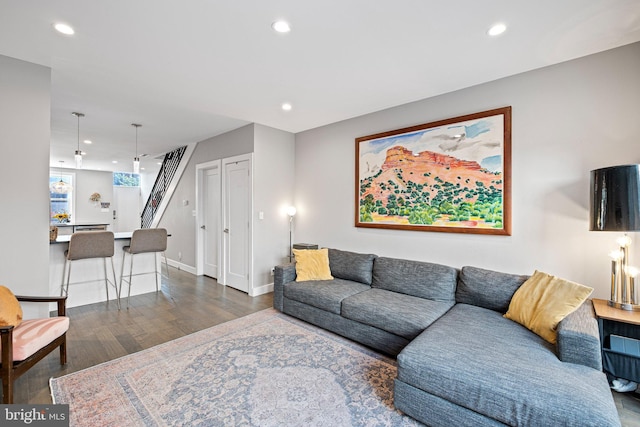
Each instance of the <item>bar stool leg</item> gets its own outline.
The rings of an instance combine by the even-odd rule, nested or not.
[[[165,266],[167,277],[168,278],[170,277],[169,272],[169,268],[167,259],[166,254],[165,252],[162,252],[162,256],[164,257],[165,262]]]
[[[65,280],[65,275],[68,261],[66,257],[65,256],[65,261],[63,267],[62,279],[61,284],[60,292],[60,296],[64,296]]]
[[[124,266],[125,262],[126,252],[123,251],[123,255],[121,269],[120,283],[119,286],[120,286],[119,295],[121,295],[122,291],[122,285],[124,274]]]
[[[121,309],[120,296],[120,292],[118,288],[117,282],[117,278],[113,261],[113,257],[110,257],[112,269],[114,280],[113,285],[114,283],[114,288],[116,292],[118,308],[119,311]]]
[[[159,288],[158,281],[157,264],[158,253],[154,253],[154,259],[155,275],[156,289],[156,293],[158,293]]]
[[[72,264],[70,261],[69,263],[67,275],[67,280],[66,285],[65,296],[68,296],[68,291],[70,280],[70,276],[71,272]]]
[[[107,267],[106,258],[103,258],[104,275],[105,279],[106,297],[107,305],[109,302],[109,297],[108,282]]]
[[[134,254],[130,254],[130,271],[129,276],[128,291],[127,304],[127,308],[129,308],[130,294],[132,283],[132,274],[133,266]]]
[[[167,260],[167,254],[164,252],[162,252],[162,256],[164,257],[164,265],[165,269],[167,272],[167,279],[169,279],[169,263]],[[169,298],[173,299],[173,295],[171,292],[171,280],[167,280],[167,288],[169,291]],[[160,278],[162,278],[162,262],[160,265]]]

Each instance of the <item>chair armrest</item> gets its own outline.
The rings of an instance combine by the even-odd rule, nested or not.
[[[576,310],[560,322],[557,329],[557,350],[559,359],[564,362],[580,364],[602,371],[602,360],[601,345],[597,320],[591,300],[587,300]]]
[[[13,334],[14,326],[2,326],[0,329],[0,363],[4,369],[5,366],[13,367]],[[4,372],[3,375],[4,378]]]
[[[274,291],[273,304],[276,309],[283,312],[283,301],[284,297],[283,293],[284,289],[284,284],[295,280],[296,276],[295,263],[291,263],[289,264],[279,265],[274,268]]]
[[[53,302],[57,303],[58,312],[58,316],[66,316],[66,302],[67,296],[63,296],[59,297],[55,296],[20,296],[16,295],[17,301],[30,302],[46,302],[48,303]]]

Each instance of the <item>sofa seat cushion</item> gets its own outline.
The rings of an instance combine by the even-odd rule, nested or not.
[[[398,357],[398,379],[414,387],[509,425],[546,426],[558,425],[573,426],[602,426],[619,425],[619,420],[604,374],[585,366],[561,362],[554,353],[554,346],[522,326],[505,318],[498,312],[471,305],[458,304],[406,346]]]
[[[350,296],[370,289],[370,287],[361,283],[340,279],[336,279],[328,281],[318,281],[290,282],[284,285],[283,293],[285,297],[327,311],[337,314],[341,314],[341,303],[343,299]]]
[[[442,301],[454,301],[457,276],[457,270],[452,267],[432,263],[408,260],[379,257],[374,259],[373,268],[372,287],[396,292],[427,299]]]
[[[453,306],[453,302],[434,301],[403,294],[380,289],[371,289],[345,298],[342,302],[342,316],[349,319],[378,328],[410,340],[414,338],[445,313]]]

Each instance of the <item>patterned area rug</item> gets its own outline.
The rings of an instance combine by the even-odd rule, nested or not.
[[[393,380],[396,375],[395,361],[338,336],[280,313],[271,308],[107,363],[51,380],[51,387],[54,403],[69,403],[72,426],[279,426],[415,426],[419,424],[393,408]]]

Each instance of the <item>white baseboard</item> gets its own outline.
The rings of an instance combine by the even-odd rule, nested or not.
[[[184,264],[178,261],[173,260],[167,258],[167,261],[170,266],[178,269],[179,270],[185,271],[192,274],[196,275],[196,271],[195,267]]]
[[[251,294],[249,295],[253,297],[271,292],[273,292],[274,288],[274,285],[275,284],[271,283],[252,289]]]
[[[170,266],[189,273],[196,275],[196,268],[171,259],[166,258]],[[261,295],[268,293],[273,292],[274,288],[274,284],[270,283],[265,285],[257,287],[251,290],[249,295],[253,297]]]

